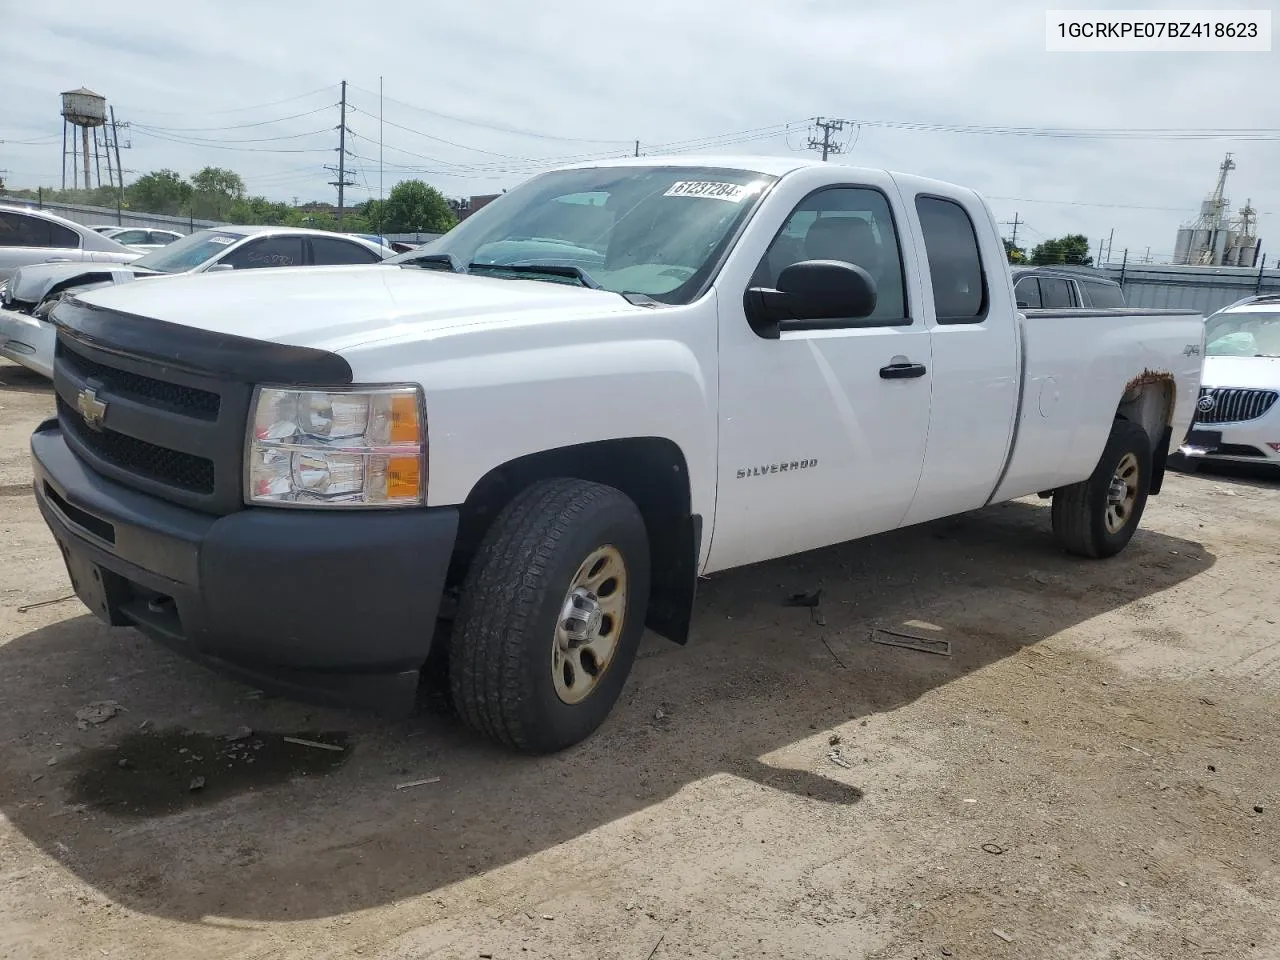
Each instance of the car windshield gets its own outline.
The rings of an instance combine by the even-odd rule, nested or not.
[[[191,270],[222,254],[229,245],[244,238],[241,234],[218,230],[203,230],[186,236],[149,253],[132,262],[133,266],[164,273],[179,273]]]
[[[1280,311],[1240,311],[1219,314],[1206,321],[1206,356],[1280,357]]]
[[[492,201],[442,237],[385,262],[476,272],[489,276],[596,286],[620,294],[640,294],[669,304],[692,301],[716,266],[720,254],[775,177],[746,170],[704,167],[630,166],[555,171],[535,178]]]

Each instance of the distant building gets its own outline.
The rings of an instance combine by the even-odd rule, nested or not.
[[[1227,174],[1236,166],[1229,152],[1220,166],[1220,172],[1215,188],[1207,200],[1202,201],[1199,218],[1179,229],[1175,243],[1173,263],[1179,265],[1252,267],[1257,265],[1262,241],[1256,235],[1257,213],[1249,201],[1239,210],[1237,220],[1228,219],[1229,203],[1225,196]]]
[[[502,194],[490,195],[473,195],[468,198],[461,198],[448,201],[459,221],[465,220],[465,219],[493,201],[499,198]]]

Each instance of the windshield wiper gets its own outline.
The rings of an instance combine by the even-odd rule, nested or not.
[[[432,253],[413,258],[402,262],[401,266],[416,266],[424,268],[443,266],[456,273],[461,271],[457,262],[452,255],[445,253]]]
[[[570,265],[550,264],[502,264],[473,262],[468,265],[468,271],[482,271],[507,272],[570,278],[578,281],[582,286],[594,289],[600,289],[600,284],[579,267]]]

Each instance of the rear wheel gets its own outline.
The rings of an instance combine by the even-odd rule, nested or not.
[[[472,729],[505,745],[529,753],[548,753],[568,747],[591,735],[611,711],[627,678],[642,634],[649,593],[649,544],[642,516],[633,502],[615,488],[573,479],[555,479],[537,483],[519,494],[495,520],[468,571],[450,643],[449,668],[451,693],[459,714]]]
[[[1055,537],[1068,552],[1092,558],[1110,557],[1122,551],[1133,537],[1145,508],[1152,477],[1152,448],[1146,430],[1139,424],[1124,420],[1115,420],[1106,446],[1093,474],[1086,480],[1055,491],[1052,506],[1052,523]]]

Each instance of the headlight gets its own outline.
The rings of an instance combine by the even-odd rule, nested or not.
[[[250,504],[291,504],[301,506],[411,506],[425,503],[427,445],[421,391],[413,386],[364,388],[350,391],[315,391],[257,387],[249,421],[245,501]]]
[[[42,300],[32,311],[32,315],[39,319],[47,319],[52,309],[63,298],[60,294],[54,297]]]

